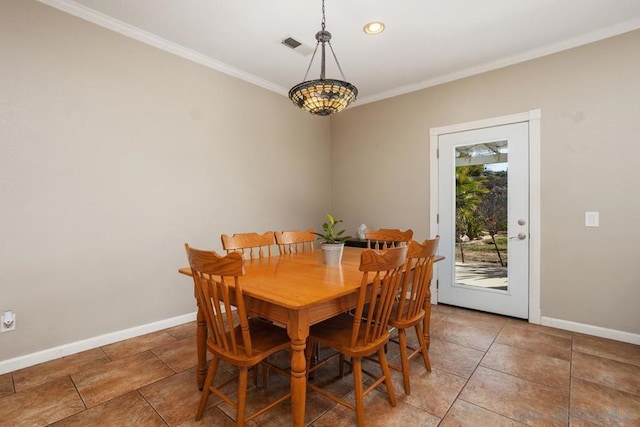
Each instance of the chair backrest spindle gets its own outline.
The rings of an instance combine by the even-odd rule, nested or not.
[[[351,338],[351,346],[366,345],[380,339],[388,332],[387,327],[392,308],[400,286],[402,271],[406,261],[407,247],[389,248],[381,253],[368,249],[364,250],[361,255],[360,269],[363,273],[357,304],[354,314],[354,320]],[[369,309],[364,313],[366,301]]]
[[[297,230],[289,231],[275,232],[275,238],[279,251],[280,255],[289,254],[293,254],[309,252],[314,252],[314,243],[315,237],[313,229],[309,229],[303,232]]]
[[[377,230],[367,229],[365,231],[365,238],[367,241],[367,247],[371,249],[379,250],[406,245],[410,242],[413,236],[413,231],[410,229],[403,231],[396,229],[388,229],[382,228]]]
[[[265,258],[265,252],[268,257],[272,257],[272,245],[275,245],[275,237],[273,231],[268,231],[260,235],[254,232],[248,233],[238,233],[231,236],[224,234],[221,235],[221,237],[223,248],[228,254],[232,252],[240,252],[243,256],[244,259]]]
[[[398,298],[396,314],[396,321],[409,320],[420,317],[424,315],[424,304],[429,294],[435,256],[439,241],[439,236],[435,236],[437,238],[425,240],[422,244],[412,240],[408,245],[408,250],[407,259],[400,292]]]
[[[233,252],[223,257],[212,251],[206,251],[192,248],[185,244],[186,249],[196,288],[196,296],[199,305],[204,314],[212,344],[222,353],[229,353],[236,356],[243,351],[248,357],[253,353],[247,315],[244,304],[242,287],[239,277],[244,276],[244,270],[242,254]],[[242,343],[238,342],[233,331],[234,326],[232,312],[237,309],[238,320],[242,331]]]

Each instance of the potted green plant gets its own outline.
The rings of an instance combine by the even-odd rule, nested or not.
[[[327,214],[327,222],[322,224],[323,233],[315,233],[322,242],[321,247],[323,251],[324,260],[327,265],[338,265],[341,263],[344,245],[345,241],[351,238],[351,236],[344,236],[345,230],[336,230],[336,225],[343,222],[340,220],[336,220],[331,214]]]

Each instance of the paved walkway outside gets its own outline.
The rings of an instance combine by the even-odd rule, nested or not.
[[[500,267],[499,265],[490,263],[464,263],[456,262],[456,283],[472,286],[476,286],[503,290],[507,290],[508,282],[507,267]]]

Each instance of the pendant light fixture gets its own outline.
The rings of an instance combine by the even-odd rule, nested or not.
[[[321,29],[315,36],[317,43],[303,82],[296,85],[289,92],[289,97],[295,105],[307,111],[312,114],[322,116],[327,116],[334,113],[340,112],[356,99],[358,92],[357,88],[346,80],[331,44],[331,34],[325,30],[326,23],[325,18],[325,9],[324,0],[322,0],[322,18]],[[325,45],[328,44],[335,61],[344,80],[328,79],[325,78]],[[319,79],[307,81],[307,77],[319,46],[321,47],[321,71]]]

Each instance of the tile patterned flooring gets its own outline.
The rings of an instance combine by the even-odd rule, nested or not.
[[[373,426],[588,426],[601,425],[640,426],[640,346],[595,337],[531,324],[515,319],[442,305],[433,307],[430,356],[433,370],[427,374],[419,357],[411,361],[411,395],[404,395],[401,374],[392,370],[398,404],[395,408],[390,406],[384,387],[379,387],[365,398],[367,425]],[[195,323],[189,323],[59,359],[0,376],[0,426],[88,426],[185,426],[200,425],[233,426],[235,411],[212,395],[203,419],[195,423],[194,418],[200,394],[195,383]],[[306,420],[308,426],[355,426],[355,412],[334,404],[316,393],[308,392]],[[288,387],[287,378],[271,375],[268,387],[253,387],[249,393],[248,411],[277,396]],[[337,370],[329,365],[316,373],[315,382],[325,384],[334,392],[352,399],[352,376],[336,379]],[[248,423],[252,426],[282,426],[291,424],[290,405],[286,402]],[[217,379],[220,383],[233,376],[233,368],[225,364]],[[389,344],[388,355],[391,363],[397,363],[398,351],[396,344]],[[275,362],[287,364],[286,352]],[[231,394],[236,383],[228,385]]]

